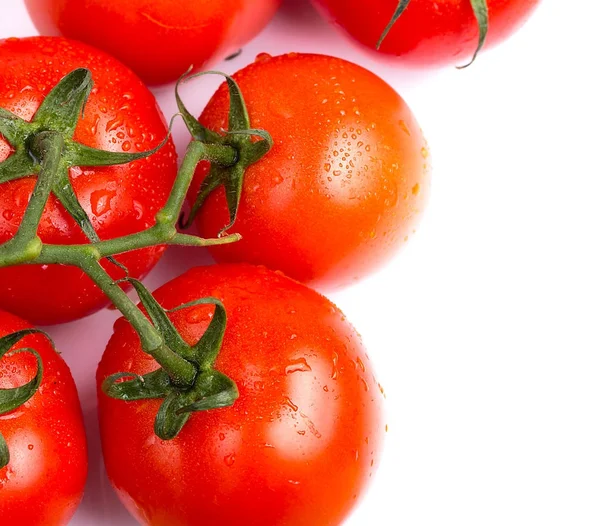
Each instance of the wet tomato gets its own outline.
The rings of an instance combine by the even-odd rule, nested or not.
[[[87,448],[80,405],[74,381],[66,364],[43,335],[35,334],[24,337],[15,347],[19,349],[29,347],[38,351],[43,365],[43,375],[39,389],[25,404],[10,412],[0,415],[0,432],[6,441],[11,459],[6,467],[0,468],[0,523],[7,526],[17,525],[38,526],[66,526],[73,515],[82,497],[87,473]],[[9,353],[0,359],[0,389],[11,389],[22,386],[35,376],[37,369],[36,359],[31,353],[23,352],[13,354]],[[13,315],[0,311],[0,338],[17,331],[32,328],[29,324]]]
[[[276,57],[262,55],[252,64],[233,75],[245,98],[252,127],[268,130],[275,143],[269,153],[246,171],[237,221],[230,231],[241,233],[243,240],[232,245],[212,248],[211,253],[218,262],[245,262],[265,265],[301,281],[325,288],[344,286],[369,274],[389,260],[413,233],[426,203],[430,181],[429,151],[418,124],[405,102],[387,83],[366,69],[341,59],[327,56],[295,53]],[[197,223],[202,236],[215,236],[229,221],[225,193],[221,186],[210,195],[197,216]],[[208,128],[217,131],[227,128],[229,96],[226,86],[221,86],[208,104],[199,121]],[[198,170],[192,198],[208,173],[209,163],[202,163]]]
[[[26,3],[33,20],[42,34],[61,34],[93,45],[111,54],[133,69],[145,81],[153,84],[174,81],[192,65],[200,68],[237,50],[244,45],[265,27],[277,9],[281,0],[127,0],[85,0],[27,0]]]
[[[0,40],[0,106],[26,120],[31,120],[47,94],[68,73],[83,66],[91,71],[94,85],[83,115],[76,128],[74,139],[90,147],[119,152],[147,151],[158,145],[167,133],[165,122],[152,94],[133,73],[113,58],[81,43],[52,37]],[[75,193],[100,238],[105,240],[144,230],[155,222],[155,214],[166,202],[176,175],[177,165],[174,147],[170,142],[150,158],[119,166],[71,168],[70,179]],[[58,323],[80,318],[106,305],[108,301],[102,292],[77,268],[56,266],[19,266],[0,269],[0,307],[38,324]],[[19,226],[35,183],[34,176],[0,183],[0,244],[13,237]],[[44,242],[59,244],[85,243],[88,239],[52,194],[37,232]],[[118,258],[134,276],[144,276],[156,263],[165,248],[154,247],[122,255]],[[0,162],[15,152],[0,134]],[[114,275],[116,268],[109,263],[107,267]]]
[[[419,67],[454,65],[465,65],[471,60],[478,46],[479,30],[471,0],[411,0],[405,10],[384,39],[379,49],[382,54],[397,57],[400,62]],[[383,33],[399,4],[399,0],[373,0],[366,6],[364,0],[313,0],[325,16],[366,47],[375,49]],[[540,0],[487,0],[489,15],[489,25],[485,48],[491,47],[505,40],[525,22],[538,4]]]
[[[143,524],[157,526],[171,525],[328,526],[340,524],[357,503],[376,469],[385,432],[382,417],[383,397],[359,336],[340,311],[324,297],[301,284],[264,268],[244,265],[221,265],[194,269],[158,289],[155,296],[167,310],[207,295],[220,299],[228,312],[228,323],[222,348],[214,366],[237,383],[239,398],[231,407],[194,413],[177,437],[167,442],[155,437],[153,425],[161,400],[126,402],[109,398],[99,389],[106,376],[119,371],[145,374],[157,368],[157,364],[141,350],[138,336],[123,319],[119,320],[98,369],[99,407],[103,452],[109,478],[129,511]],[[187,343],[196,343],[207,328],[213,311],[212,306],[203,305],[173,312],[169,315]]]

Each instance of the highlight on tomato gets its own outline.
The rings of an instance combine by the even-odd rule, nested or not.
[[[245,265],[218,265],[191,270],[156,290],[155,297],[189,347],[180,354],[191,359],[200,343],[216,347],[217,353],[197,371],[197,384],[190,390],[207,389],[213,393],[216,383],[228,387],[214,396],[199,397],[190,407],[189,390],[179,390],[141,349],[139,337],[124,319],[118,320],[97,372],[101,437],[107,474],[124,505],[141,524],[157,526],[168,524],[243,524],[249,526],[324,526],[342,523],[363,495],[379,463],[385,429],[382,416],[383,396],[360,337],[338,308],[320,294],[295,281],[264,268]],[[175,432],[158,438],[172,425]],[[211,303],[197,303],[198,298],[211,298]],[[237,386],[233,391],[226,378]],[[225,334],[214,329],[220,325]]]
[[[540,0],[404,0],[372,0],[367,4],[362,0],[312,0],[325,17],[362,45],[389,57],[395,57],[401,63],[416,67],[466,66],[473,61],[480,50],[492,47],[504,41],[520,28],[534,11]]]
[[[361,279],[387,263],[414,233],[427,201],[430,183],[430,159],[428,146],[413,114],[399,94],[382,79],[360,66],[338,58],[322,55],[291,53],[275,57],[263,54],[256,61],[235,74],[219,88],[196,123],[187,123],[192,132],[221,147],[235,147],[240,156],[232,163],[225,155],[220,162],[217,156],[199,166],[191,192],[192,214],[203,237],[214,237],[224,230],[241,234],[243,240],[227,246],[211,247],[210,251],[217,262],[243,262],[265,265],[300,281],[325,289],[341,287]],[[241,139],[246,133],[247,146],[254,144],[244,126],[266,130],[272,139],[272,148],[263,158],[242,170],[247,154]],[[232,84],[239,92],[233,103],[229,94]]]
[[[0,198],[0,244],[14,237],[19,228],[32,193],[41,161],[32,150],[33,138],[43,131],[58,131],[64,140],[58,171],[59,175],[42,217],[38,232],[42,242],[65,245],[85,243],[93,239],[107,240],[144,230],[155,223],[155,215],[167,201],[177,170],[176,153],[171,140],[148,160],[147,152],[159,146],[169,131],[153,95],[132,72],[115,59],[84,44],[56,36],[0,40]],[[19,265],[0,269],[0,307],[40,325],[64,322],[83,317],[108,304],[107,298],[79,268],[56,265]],[[131,276],[142,277],[156,264],[165,249],[161,245],[127,253],[118,257],[119,262],[127,267]],[[104,262],[113,277],[120,277],[124,274],[116,265]]]
[[[23,320],[0,310],[0,521],[3,525],[52,526],[66,526],[76,510],[82,498],[87,474],[87,446],[80,405],[74,381],[66,364],[46,337]]]
[[[27,9],[41,34],[52,35],[60,34],[90,44],[114,56],[132,69],[147,83],[158,84],[176,80],[192,65],[200,69],[236,51],[257,35],[269,22],[279,6],[282,0],[127,0],[26,0]]]

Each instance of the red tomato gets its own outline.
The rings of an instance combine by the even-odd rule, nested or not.
[[[46,95],[67,73],[78,67],[85,67],[91,70],[94,82],[94,88],[75,132],[75,140],[89,146],[106,150],[132,152],[149,150],[157,145],[167,133],[165,122],[153,96],[134,74],[110,56],[85,45],[60,38],[37,37],[24,39],[9,39],[0,41],[0,106],[30,121]],[[100,238],[109,239],[141,231],[154,224],[156,213],[166,202],[177,171],[176,154],[170,142],[151,158],[124,165],[98,168],[90,167],[71,169],[70,176],[77,197],[90,218]],[[103,293],[77,268],[56,266],[20,266],[0,269],[0,308],[13,312],[37,324],[59,323],[82,317],[108,304]],[[35,183],[34,177],[0,184],[0,244],[16,233]],[[60,244],[85,243],[87,238],[55,198],[51,195],[40,225],[39,234],[44,242]],[[165,248],[155,247],[118,256],[119,261],[128,267],[132,275],[143,277],[156,263]],[[5,160],[13,151],[0,135],[0,161]],[[108,263],[107,267],[113,273],[116,268]]]
[[[158,289],[155,297],[167,309],[208,295],[223,301],[229,318],[223,345],[214,367],[236,381],[240,395],[232,407],[194,413],[177,438],[163,442],[154,435],[153,425],[161,400],[126,402],[110,399],[99,390],[100,423],[104,457],[109,478],[129,511],[143,524],[157,526],[173,525],[320,526],[340,524],[361,497],[379,461],[383,437],[382,396],[359,336],[340,311],[323,296],[292,280],[264,268],[241,265],[196,268]],[[112,372],[129,371],[144,375],[158,367],[140,348],[138,336],[124,320],[119,320],[97,372],[98,387]],[[197,343],[207,327],[214,308],[204,305],[172,313],[171,318],[188,344]]]
[[[34,22],[42,34],[61,34],[93,45],[113,55],[130,67],[148,83],[163,83],[176,80],[192,65],[200,69],[243,46],[264,28],[277,10],[281,0],[96,0],[27,0],[26,4]]]
[[[266,156],[246,171],[237,221],[230,231],[242,234],[243,240],[227,247],[216,247],[210,251],[218,262],[246,262],[266,265],[301,281],[329,288],[342,286],[361,278],[388,261],[413,233],[425,205],[430,185],[428,150],[419,126],[403,99],[383,80],[359,66],[340,59],[321,55],[291,54],[272,58],[265,54],[233,76],[239,84],[247,104],[252,127],[266,129],[276,143]],[[199,213],[197,222],[202,236],[216,235],[229,222],[223,187],[211,194]],[[202,124],[215,131],[227,128],[228,90],[222,85],[211,100],[200,118]],[[193,198],[208,171],[208,162],[200,166],[192,192]]]
[[[43,335],[25,336],[15,348],[32,347],[40,354],[44,366],[42,381],[38,391],[24,405],[9,413],[0,416],[0,431],[8,445],[11,460],[7,466],[0,469],[0,521],[3,525],[44,526],[59,526],[68,524],[82,498],[87,472],[87,447],[80,405],[74,381],[66,364]],[[24,385],[33,378],[37,370],[36,358],[29,353],[6,355],[0,362],[0,389],[10,389]],[[8,313],[0,311],[0,337],[31,327],[26,322]]]
[[[478,46],[479,30],[470,0],[411,0],[404,12],[383,41],[379,51],[387,55],[396,56],[403,62],[419,67],[427,66],[464,65],[471,60]],[[367,9],[364,0],[313,0],[326,16],[355,39],[369,48],[374,49],[399,4],[399,0],[371,0]],[[487,0],[489,15],[489,27],[485,49],[505,40],[525,22],[540,0]]]

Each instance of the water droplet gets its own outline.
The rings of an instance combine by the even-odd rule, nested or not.
[[[285,374],[291,374],[297,372],[307,372],[312,371],[311,367],[308,364],[305,358],[300,358],[292,361],[290,363],[285,369]]]
[[[291,408],[294,412],[297,412],[298,410],[298,406],[293,403],[290,398],[286,397],[285,397],[284,401],[285,405],[286,405]]]
[[[306,433],[306,431],[302,430],[300,431],[298,431],[297,434],[301,436],[304,436]]]
[[[144,213],[144,206],[139,202],[135,200],[134,199],[132,203],[135,214],[135,220],[139,220],[143,217]]]
[[[272,57],[272,55],[262,52],[264,53],[260,53],[256,56],[255,63],[264,62],[270,60]]]
[[[116,191],[111,191],[100,190],[92,192],[90,199],[92,211],[96,216],[100,216],[110,211],[111,204],[110,203],[111,199],[116,196]]]
[[[288,481],[289,483],[293,485],[299,485],[300,483],[299,481],[289,480]]]
[[[192,309],[190,310],[189,310],[186,316],[186,321],[191,324],[196,324],[202,321],[203,319],[202,313],[200,310],[196,309]]]
[[[14,212],[12,210],[6,209],[5,209],[2,214],[3,218],[8,221],[12,220],[14,216]]]
[[[327,385],[326,385],[324,386],[323,387],[323,391],[328,392],[329,392],[329,389]]]
[[[107,122],[105,129],[107,133],[108,132],[114,131],[123,125],[123,120],[121,116],[117,115],[116,117]],[[106,112],[106,108],[104,108],[104,112]],[[101,110],[102,112],[102,107]]]
[[[330,163],[326,163],[324,166],[324,168],[326,172],[330,172],[331,168],[331,164]]]
[[[410,130],[404,120],[400,120],[398,123],[402,130],[409,136],[411,136]]]
[[[235,463],[235,454],[231,454],[224,457],[224,461],[227,466],[230,467]]]
[[[366,371],[365,366],[360,357],[357,357],[356,362],[357,364],[364,373]]]
[[[336,379],[338,375],[338,365],[339,357],[337,353],[333,351],[332,359],[333,365],[331,377],[332,379]]]
[[[261,391],[265,389],[265,383],[261,381],[257,381],[255,382],[254,383],[254,388]]]
[[[420,187],[419,183],[417,183],[413,186],[412,190],[412,194],[415,196],[417,196],[420,192]]]
[[[367,381],[363,378],[361,378],[361,381],[363,385],[365,391],[369,391],[369,387]]]
[[[131,148],[131,143],[128,141],[124,141],[122,145],[122,150],[125,151],[129,151]]]
[[[426,147],[422,147],[421,152],[422,157],[425,159],[427,159],[429,155],[429,152],[427,148]]]
[[[224,441],[225,439],[225,434],[223,433],[219,433],[219,439],[220,441]]]
[[[29,444],[28,447],[28,448],[30,451],[34,449],[34,445],[33,444]]]

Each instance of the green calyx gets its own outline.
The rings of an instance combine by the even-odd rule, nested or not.
[[[69,168],[76,166],[107,166],[124,164],[150,156],[162,147],[164,143],[149,151],[136,153],[112,152],[91,148],[75,141],[73,137],[76,127],[92,89],[93,83],[90,71],[80,67],[64,77],[48,94],[38,109],[30,123],[0,107],[0,133],[14,149],[14,153],[0,164],[0,184],[38,174],[48,155],[54,155],[53,178],[50,182],[50,190],[74,219],[91,242],[100,241],[90,220],[78,201],[69,178]]]
[[[208,71],[191,75],[188,73],[179,80],[176,87],[176,97],[179,110],[192,136],[207,148],[207,159],[211,164],[209,173],[203,181],[188,218],[181,223],[184,228],[188,228],[201,207],[210,194],[220,186],[224,186],[229,214],[229,223],[220,231],[219,237],[233,226],[236,220],[241,196],[245,173],[248,168],[266,155],[273,146],[273,141],[268,131],[251,128],[246,105],[239,87],[232,77],[217,71]],[[230,103],[228,129],[219,134],[203,126],[192,116],[183,103],[179,93],[180,84],[192,78],[208,74],[215,74],[225,76],[229,93]],[[258,142],[252,139],[258,137]]]
[[[169,319],[168,314],[156,300],[139,281],[126,278],[134,287],[153,324],[163,336],[165,343],[178,357],[184,363],[191,367],[194,373],[187,381],[183,381],[184,374],[178,376],[176,372],[180,365],[170,364],[168,373],[165,366],[145,375],[141,376],[126,372],[117,373],[107,377],[102,386],[104,392],[110,397],[125,401],[131,401],[149,399],[163,399],[162,403],[155,420],[155,435],[164,440],[170,440],[177,436],[193,412],[226,407],[231,406],[237,399],[239,395],[236,385],[231,379],[213,368],[216,359],[222,343],[226,326],[226,314],[223,304],[216,298],[204,298],[180,306],[172,310],[180,310],[203,304],[211,304],[216,307],[210,324],[200,340],[193,346],[188,345],[181,337]],[[179,377],[180,383],[174,382],[174,377]]]
[[[478,54],[485,44],[489,26],[489,13],[487,0],[470,0],[471,5],[478,25],[479,34],[478,45],[473,55],[471,60],[468,64],[458,67],[458,69],[463,69],[471,65],[475,60]],[[400,0],[395,10],[389,23],[385,28],[376,45],[376,49],[379,50],[383,42],[392,28],[407,8],[411,0]]]
[[[27,347],[15,349],[11,354],[26,352],[30,353],[36,358],[37,364],[37,370],[35,375],[32,380],[21,386],[8,389],[0,389],[0,416],[13,411],[27,402],[35,393],[41,384],[43,373],[43,364],[40,356],[34,349]],[[28,335],[37,333],[46,334],[42,331],[35,329],[25,329],[0,338],[0,360],[2,360],[13,347],[21,340]],[[0,432],[0,470],[9,464],[10,456],[7,443]]]

